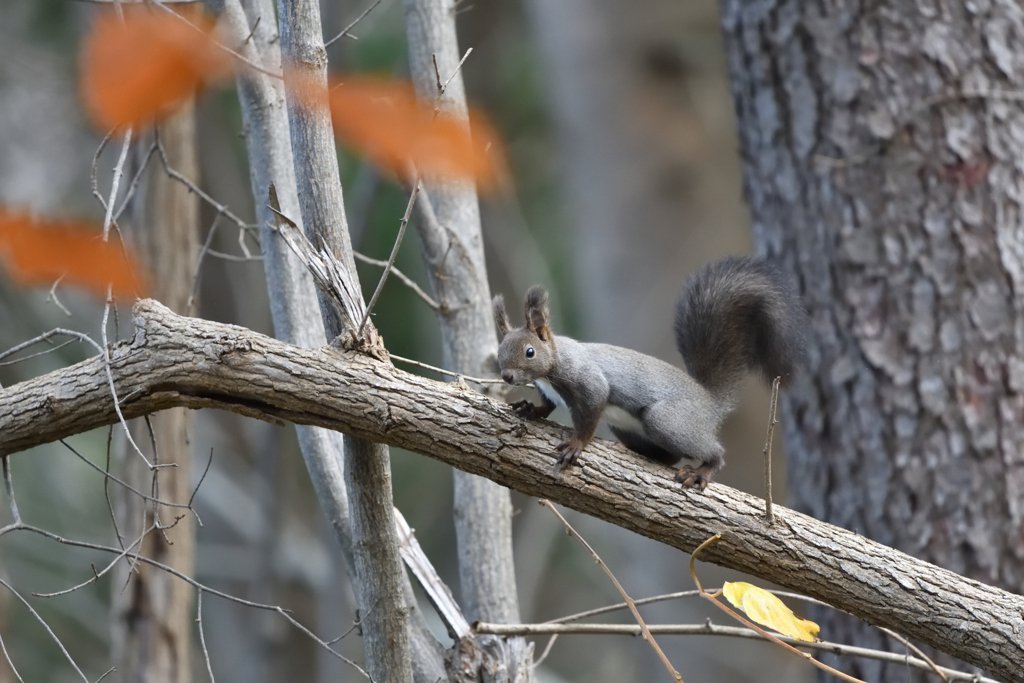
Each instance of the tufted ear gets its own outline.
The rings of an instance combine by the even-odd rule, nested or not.
[[[524,304],[527,328],[543,341],[549,341],[551,337],[549,322],[548,293],[540,285],[535,285],[527,291]]]
[[[493,314],[501,340],[507,335],[511,327],[507,314],[504,302],[503,296],[499,294],[493,298]]]

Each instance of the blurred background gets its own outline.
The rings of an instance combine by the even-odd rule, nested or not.
[[[470,103],[484,111],[505,137],[515,192],[481,199],[491,289],[515,303],[531,283],[549,286],[556,331],[583,339],[627,346],[679,364],[671,333],[671,306],[686,275],[709,260],[750,251],[735,124],[715,1],[511,0],[502,3],[465,0],[457,5],[461,49],[475,49],[463,68]],[[197,482],[212,451],[212,464],[195,500],[202,522],[197,535],[196,578],[207,585],[246,599],[282,605],[327,641],[347,631],[355,618],[354,603],[332,533],[321,516],[291,428],[206,410],[195,417],[193,479]],[[101,222],[102,209],[91,193],[90,170],[102,136],[84,120],[77,95],[76,66],[80,38],[97,10],[93,4],[63,0],[6,0],[0,7],[0,203],[49,216],[79,216]],[[0,539],[0,576],[26,597],[93,681],[111,666],[111,597],[124,587],[109,577],[60,598],[34,598],[31,593],[63,590],[86,580],[110,558],[18,532]],[[213,670],[219,681],[333,681],[359,678],[278,616],[206,596],[202,617]],[[620,600],[598,567],[535,500],[514,493],[518,585],[524,622],[543,621]],[[58,443],[11,458],[19,506],[25,521],[68,538],[111,544],[112,532],[102,476]],[[459,596],[449,468],[419,455],[392,450],[395,500],[444,580]],[[205,92],[197,101],[200,175],[195,182],[246,221],[255,221],[237,95],[228,87]],[[810,680],[811,668],[764,643],[699,637],[659,637],[659,642],[687,681]],[[568,511],[567,516],[610,566],[633,598],[691,589],[687,555],[605,523]],[[540,681],[665,680],[668,676],[647,645],[637,638],[561,636],[537,672]],[[387,258],[408,196],[394,180],[340,147],[346,209],[356,249],[373,258]],[[67,316],[45,290],[17,288],[0,272],[0,351],[59,326],[99,336],[101,302],[72,288],[57,288]],[[198,283],[198,316],[272,333],[261,262],[205,258]],[[340,40],[329,49],[332,70],[406,75],[408,68],[401,2],[386,0],[353,29],[359,40]],[[0,635],[25,680],[79,680],[53,640],[13,595],[0,588]],[[718,481],[763,496],[761,459],[769,393],[752,379],[723,435],[728,463]],[[375,321],[392,353],[439,364],[439,337],[433,312],[393,277],[375,309]],[[51,354],[0,366],[3,387],[92,356],[93,350],[74,343]],[[723,623],[721,614],[694,599],[642,608],[648,623]],[[369,3],[323,1],[325,35],[335,35]],[[89,461],[104,466],[108,431],[100,430],[68,440]],[[415,233],[410,230],[398,258],[398,268],[425,284]],[[108,187],[119,145],[110,145],[97,160],[99,188]],[[237,232],[221,227],[210,246],[220,252],[238,254]],[[699,564],[705,586],[742,576]],[[354,633],[338,646],[354,660],[362,661],[361,643]],[[776,458],[776,501],[786,503],[784,461]],[[369,297],[380,271],[368,266],[360,274]],[[207,677],[198,648],[194,654],[197,681]],[[215,215],[203,205],[202,240]],[[0,683],[16,679],[0,658]],[[11,522],[7,504],[0,506],[0,526]],[[129,311],[126,303],[119,312],[123,336]],[[601,620],[631,621],[624,611]]]

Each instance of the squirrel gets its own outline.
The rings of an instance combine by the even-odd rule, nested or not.
[[[679,469],[675,479],[685,487],[703,489],[724,464],[724,450],[717,437],[723,421],[736,407],[738,386],[748,370],[758,367],[770,384],[777,376],[785,386],[804,359],[807,316],[790,281],[775,264],[760,258],[732,257],[707,265],[687,280],[676,305],[674,329],[677,347],[689,372],[637,351],[605,344],[585,343],[551,333],[547,293],[541,286],[530,287],[525,298],[525,327],[511,328],[502,295],[493,298],[494,317],[502,340],[497,354],[501,377],[505,383],[522,386],[534,381],[543,402],[538,406],[525,399],[511,405],[518,416],[528,419],[546,419],[558,404],[568,409],[573,423],[573,435],[556,448],[558,469],[574,464],[593,436],[602,418],[625,447],[657,462],[672,466],[685,459],[690,463]]]

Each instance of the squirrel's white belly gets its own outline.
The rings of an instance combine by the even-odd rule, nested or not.
[[[609,424],[621,430],[643,434],[644,430],[641,422],[627,411],[617,406],[607,405],[602,414],[602,419]],[[562,397],[548,381],[538,379],[534,381],[539,392],[559,407],[567,408],[567,404]]]
[[[602,419],[611,425],[621,430],[635,433],[644,434],[644,429],[640,421],[634,416],[620,407],[608,405],[602,413]]]

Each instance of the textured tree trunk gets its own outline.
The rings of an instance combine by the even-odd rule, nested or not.
[[[438,314],[443,343],[443,363],[446,368],[476,377],[494,373],[486,366],[496,352],[497,342],[492,315],[477,195],[473,184],[465,181],[440,183],[424,181],[425,191],[419,202],[417,225],[435,296],[446,308]],[[512,547],[512,506],[508,490],[486,479],[454,470],[454,516],[458,549],[462,606],[470,621],[494,619],[502,623],[520,622]],[[453,4],[448,0],[405,0],[405,10],[411,72],[420,99],[432,103],[438,99],[437,80],[450,81],[439,103],[446,114],[466,118],[467,104],[461,71],[455,72],[460,59]],[[532,650],[521,636],[507,639],[483,636],[494,643],[485,649],[488,657],[497,657],[508,681],[532,679]]]
[[[413,670],[408,630],[409,610],[405,600],[404,572],[395,530],[388,446],[350,437],[344,443],[344,476],[348,494],[355,570],[354,587],[360,611],[360,621],[366,653],[366,668],[372,679],[384,683],[413,683]],[[328,298],[319,292],[321,313],[328,338],[351,332],[365,310],[358,283],[344,209],[336,149],[328,110],[318,103],[307,106],[296,102],[289,92],[288,112],[299,204],[304,229],[312,241],[330,251],[339,261],[352,291],[356,293],[355,309],[346,312],[350,319],[347,324]],[[327,57],[323,42],[318,2],[311,0],[278,0],[278,18],[284,64],[293,76],[326,91]],[[373,329],[372,322],[366,321],[367,335]]]
[[[785,260],[798,273],[812,318],[811,366],[782,405],[793,493],[799,509],[980,581],[1020,592],[1024,575],[1024,293],[1024,179],[1019,160],[1024,157],[1024,111],[1017,96],[1024,83],[1024,12],[1017,1],[891,6],[885,3],[805,3],[795,0],[755,3],[723,0],[723,21],[744,154],[746,187],[758,250]],[[823,615],[822,637],[878,648],[884,639],[877,631],[835,615]],[[867,680],[909,680],[904,668],[852,662],[848,668]]]
[[[114,645],[117,674],[123,681],[184,683],[191,678],[190,652],[194,619],[192,587],[152,567],[140,566],[127,584],[127,568],[124,564],[121,578],[114,582]],[[134,236],[152,282],[153,295],[175,312],[186,314],[198,253],[198,198],[183,185],[166,174],[158,157],[152,158],[136,215]],[[147,426],[141,420],[133,424],[134,440],[153,463],[177,465],[160,469],[157,489],[153,484],[154,474],[130,448],[123,455],[126,480],[137,489],[162,500],[181,503],[189,500],[191,489],[191,411],[178,408],[149,417],[152,428],[152,444]],[[109,484],[110,494],[116,501],[120,529],[128,545],[150,524],[175,525],[163,532],[149,532],[141,548],[142,553],[191,576],[193,567],[195,538],[193,517],[180,509],[154,506],[126,489]],[[156,128],[171,167],[194,181],[198,175],[194,104],[190,101]],[[153,135],[144,135],[139,150],[144,151],[152,143]]]

